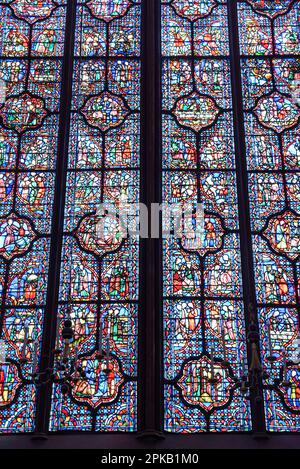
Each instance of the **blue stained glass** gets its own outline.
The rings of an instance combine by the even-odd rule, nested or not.
[[[14,0],[9,2],[2,2],[0,8],[1,31],[0,36],[0,73],[1,85],[4,89],[4,102],[0,104],[0,200],[1,204],[0,237],[1,306],[0,339],[5,341],[8,358],[14,362],[0,363],[0,433],[34,432],[35,428],[37,389],[32,383],[33,362],[40,359],[46,299],[54,191],[59,119],[62,60],[64,52],[66,7],[64,2]],[[18,367],[15,363],[23,358]],[[25,330],[29,331],[25,341]]]
[[[241,51],[246,56],[241,60],[244,103],[244,110],[251,222],[255,271],[256,293],[260,331],[261,354],[263,363],[269,377],[264,383],[266,429],[270,432],[300,431],[299,371],[298,352],[299,317],[296,309],[299,305],[299,295],[297,291],[299,283],[299,228],[300,224],[299,169],[299,124],[300,110],[291,93],[293,84],[300,70],[299,51],[299,2],[283,1],[278,2],[249,0],[247,3],[238,5]],[[268,54],[269,58],[259,57]]]
[[[61,263],[59,332],[65,319],[70,317],[75,329],[75,339],[71,345],[71,354],[78,353],[78,362],[85,371],[86,378],[76,382],[67,395],[63,396],[60,383],[53,385],[50,431],[71,430],[111,432],[115,431],[135,431],[137,427],[137,355],[139,280],[139,241],[130,238],[123,243],[107,244],[103,252],[95,226],[99,221],[97,211],[102,203],[118,203],[122,195],[130,203],[139,203],[141,61],[140,56],[140,33],[141,7],[139,1],[115,0],[106,1],[92,0],[77,7],[77,14],[72,105],[65,213],[65,231]],[[109,348],[109,364],[107,365],[107,344]]]
[[[229,25],[228,0],[161,0],[162,203],[202,203],[204,207],[204,232],[201,247],[194,248],[185,237],[179,240],[174,234],[162,241],[163,315],[164,430],[170,433],[251,432],[252,420],[249,398],[239,390],[241,378],[248,373],[247,344],[244,301],[249,295],[243,285],[240,232],[241,211],[246,208],[240,181],[248,181],[249,214],[252,245],[242,247],[253,257],[255,293],[262,368],[267,372],[261,376],[267,432],[300,432],[300,333],[299,324],[300,272],[300,146],[299,142],[300,108],[293,91],[300,74],[299,0],[238,0],[229,10],[237,8],[238,24]],[[51,243],[55,230],[52,225],[54,202],[58,199],[64,206],[61,261],[58,301],[56,341],[57,349],[63,349],[62,330],[65,319],[71,319],[75,335],[69,351],[85,373],[63,392],[58,369],[52,389],[49,431],[132,432],[137,430],[140,241],[131,238],[121,241],[116,234],[100,240],[97,231],[99,221],[98,208],[101,203],[138,202],[140,198],[142,57],[142,0],[89,0],[75,3],[76,19],[68,150],[66,155],[66,187],[55,188],[61,122],[62,86],[65,49],[66,0],[11,0],[0,3],[0,87],[4,86],[4,99],[0,103],[0,341],[5,340],[7,361],[0,363],[0,433],[30,433],[36,431],[38,390],[33,381],[33,363],[41,363],[45,317],[49,317],[49,270]],[[231,77],[235,61],[229,56],[240,48],[242,92],[241,102],[233,104]],[[236,165],[235,142],[245,137],[246,165]],[[239,44],[230,44],[230,30],[239,34]],[[235,122],[237,107],[244,113],[244,122]],[[55,364],[59,363],[60,353],[56,351]],[[239,156],[244,157],[243,144]]]
[[[163,203],[202,202],[205,210],[204,237],[202,249],[192,251],[173,236],[163,242],[165,417],[165,430],[169,432],[191,433],[202,432],[247,431],[251,429],[251,422],[249,402],[243,398],[234,383],[246,369],[245,329],[243,312],[237,195],[236,184],[230,72],[227,11],[225,2],[187,0],[162,3],[162,105]],[[224,353],[232,368],[225,368]],[[212,382],[212,374],[218,377]]]

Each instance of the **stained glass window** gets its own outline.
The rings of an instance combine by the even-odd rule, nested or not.
[[[85,379],[77,382],[67,395],[61,392],[60,368],[56,368],[49,430],[132,431],[136,429],[137,376],[137,318],[139,294],[139,245],[136,239],[120,240],[109,235],[102,243],[97,236],[98,225],[101,220],[98,210],[100,203],[139,202],[140,96],[141,69],[140,60],[140,33],[141,9],[139,1],[120,0],[76,2],[50,1],[14,1],[1,4],[1,54],[0,77],[5,86],[3,104],[0,108],[1,217],[0,221],[1,293],[2,297],[1,338],[8,360],[0,367],[0,432],[30,432],[36,430],[35,411],[38,390],[33,383],[33,374],[41,352],[49,355],[48,344],[41,339],[50,336],[55,320],[55,298],[47,302],[47,288],[50,297],[55,295],[55,284],[47,285],[51,239],[53,235],[52,253],[61,256],[56,348],[61,346],[61,332],[65,319],[71,319],[75,335],[69,351],[85,372]],[[73,68],[70,125],[67,118],[68,75]],[[63,233],[59,232],[56,211],[64,206]],[[76,7],[76,32],[72,27],[72,17]],[[48,309],[46,326],[43,333],[44,309]],[[74,49],[64,51],[64,44],[72,45],[74,36]],[[52,265],[52,279],[56,285],[58,278]],[[39,406],[49,405],[43,396]],[[64,151],[64,142],[69,140],[68,151]],[[62,173],[66,171],[66,187]],[[60,172],[56,182],[56,167]],[[44,357],[42,367],[48,362]]]
[[[266,428],[270,431],[299,431],[300,426],[299,413],[300,408],[299,391],[299,362],[295,354],[298,348],[299,314],[299,258],[300,196],[299,165],[300,161],[299,130],[300,108],[291,96],[291,86],[300,70],[299,50],[300,32],[299,3],[290,1],[250,1],[238,5],[239,18],[243,100],[251,225],[259,322],[260,326],[262,362],[269,375],[264,387]]]
[[[181,239],[164,242],[164,306],[165,430],[175,432],[250,430],[251,426],[249,408],[235,387],[246,366],[244,318],[249,323],[250,314],[248,309],[243,310],[243,298],[247,303],[250,297],[256,297],[257,317],[259,327],[262,371],[259,376],[265,407],[265,427],[267,431],[299,431],[299,264],[299,133],[298,128],[300,109],[291,94],[291,86],[299,74],[299,3],[290,1],[267,1],[229,2],[230,8],[220,1],[162,1],[162,57],[163,199],[168,202],[193,200],[203,203],[205,210],[205,231],[203,246],[192,253]],[[243,230],[251,231],[252,241],[246,245],[242,270],[240,262],[239,219],[243,224]],[[230,71],[237,101],[234,114],[235,136],[232,128]],[[256,413],[258,399],[253,401],[250,390],[250,400]],[[230,48],[231,62],[227,58],[229,54],[228,29],[231,37]],[[235,180],[235,160],[237,165],[239,184]],[[248,185],[247,192],[241,192],[245,180]],[[248,349],[248,362],[252,362],[253,354]],[[253,272],[249,260],[253,252]],[[242,90],[237,89],[241,79]],[[239,63],[232,57],[237,54]]]
[[[300,432],[300,341],[299,318],[300,277],[299,140],[300,105],[291,91],[300,77],[300,0],[12,0],[0,2],[0,284],[1,304],[0,327],[0,433],[65,432],[134,432],[147,426],[147,414],[154,413],[158,428],[166,433],[240,432]],[[159,191],[162,203],[205,208],[201,244],[194,244],[174,230],[155,245],[151,240],[120,236],[120,220],[102,212],[103,205],[118,208],[122,204],[136,204],[145,198],[151,204]],[[62,338],[67,320],[74,334],[69,344]],[[66,349],[72,360],[67,383],[65,379],[67,366],[64,357]],[[148,397],[160,381],[161,400]],[[149,324],[158,336],[147,338]],[[150,309],[148,289],[156,296]],[[156,285],[140,285],[144,277]],[[152,380],[154,384],[150,393],[147,387]]]
[[[249,404],[241,395],[235,384],[247,367],[243,305],[237,192],[228,35],[228,14],[226,2],[204,1],[176,1],[170,2],[162,1],[162,66],[163,100],[162,106],[163,152],[163,201],[169,203],[194,202],[203,203],[205,211],[204,239],[201,247],[190,251],[188,243],[174,238],[165,240],[163,252],[164,284],[165,429],[172,432],[225,431],[245,431],[251,428]]]
[[[60,383],[54,385],[50,424],[50,430],[125,431],[136,430],[137,374],[138,268],[139,248],[137,239],[129,238],[124,241],[113,237],[112,233],[108,232],[108,238],[101,241],[98,236],[97,227],[101,219],[98,212],[99,203],[116,204],[125,199],[129,203],[139,203],[140,96],[141,67],[140,62],[140,2],[93,0],[77,6],[74,75],[65,210],[58,320],[61,325],[67,317],[71,319],[75,328],[75,337],[71,347],[78,355],[78,362],[85,371],[86,378],[77,381],[68,395],[62,395]],[[109,364],[105,355],[107,346],[110,352]]]
[[[53,206],[56,160],[58,141],[60,98],[66,7],[64,1],[29,1],[14,0],[0,4],[1,25],[0,46],[0,75],[4,101],[0,108],[0,184],[1,216],[0,220],[1,298],[1,338],[6,341],[7,353],[12,361],[0,365],[0,432],[31,432],[34,428],[37,390],[32,383],[32,368],[34,359],[39,361],[46,299],[51,230],[51,215]]]

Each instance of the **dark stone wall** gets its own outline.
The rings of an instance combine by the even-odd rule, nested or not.
[[[223,434],[171,435],[166,435],[164,439],[156,440],[149,438],[139,438],[135,435],[124,435],[116,434],[112,435],[102,434],[82,434],[49,435],[46,440],[39,440],[27,435],[0,436],[0,449],[144,449],[149,450],[154,449],[158,450],[171,449],[177,450],[180,449],[296,449],[300,448],[300,434],[285,434],[267,435]]]

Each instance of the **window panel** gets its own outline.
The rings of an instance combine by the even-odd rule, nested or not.
[[[227,8],[226,2],[188,0],[182,1],[162,2],[162,131],[163,203],[203,202],[205,210],[205,234],[202,248],[192,251],[180,240],[173,237],[163,240],[164,346],[165,401],[165,431],[189,433],[196,432],[247,431],[251,429],[249,402],[242,397],[236,385],[236,379],[240,378],[247,366],[240,251],[237,190],[236,181],[230,73]],[[231,366],[226,367],[224,353]]]
[[[141,84],[140,33],[141,10],[140,1],[107,1],[93,0],[77,7],[74,74],[65,211],[64,233],[61,272],[58,320],[61,328],[65,318],[71,318],[75,332],[75,339],[71,346],[71,354],[77,347],[78,359],[88,379],[81,379],[73,386],[68,395],[62,396],[60,383],[54,385],[53,390],[50,426],[51,431],[70,430],[115,432],[120,431],[134,431],[137,427],[137,352],[139,281],[139,243],[135,238],[130,238],[121,243],[108,242],[106,248],[102,248],[97,235],[96,226],[100,219],[97,211],[101,203],[119,203],[122,197],[130,203],[139,203],[140,181],[140,88]],[[109,365],[106,358],[107,341],[110,349]]]
[[[262,362],[270,377],[264,385],[266,426],[268,431],[299,431],[300,425],[299,415],[300,405],[298,397],[299,377],[299,366],[293,362],[297,346],[297,338],[299,323],[296,306],[299,308],[299,262],[299,163],[298,152],[300,110],[290,96],[290,88],[297,72],[300,68],[299,55],[299,2],[282,1],[278,2],[250,2],[239,5],[239,19],[241,52],[249,56],[241,60],[244,103],[244,111],[251,223],[258,309]],[[254,37],[254,25],[260,25],[255,47],[248,47],[251,41],[250,37]],[[269,58],[254,57],[268,53]],[[268,359],[271,354],[275,358],[271,364]],[[268,44],[263,51],[264,40]]]
[[[36,344],[37,361],[40,357],[47,288],[52,210],[53,206],[60,98],[66,7],[63,1],[26,2],[15,0],[11,2],[2,2],[0,8],[1,27],[0,42],[0,78],[5,87],[6,100],[0,107],[0,193],[1,209],[0,232],[1,312],[1,339],[5,340],[9,362],[0,365],[0,433],[32,432],[35,428],[36,400],[37,390],[32,381],[33,364]]]

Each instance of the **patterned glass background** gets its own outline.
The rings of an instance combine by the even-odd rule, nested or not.
[[[0,76],[4,100],[0,107],[0,242],[1,316],[0,324],[1,339],[6,341],[7,354],[10,358],[9,362],[0,364],[0,433],[29,432],[33,430],[36,408],[36,389],[32,382],[34,355],[39,361],[46,298],[51,228],[51,219],[54,191],[60,98],[62,59],[64,48],[65,1],[30,1],[15,0],[0,3]]]
[[[300,41],[300,26],[299,2],[287,1],[259,1],[240,2],[238,7],[244,106],[244,112],[250,205],[251,225],[253,244],[253,252],[256,276],[256,291],[261,337],[261,348],[263,364],[271,377],[265,383],[265,409],[267,431],[300,431],[300,389],[299,385],[300,373],[299,364],[294,362],[295,352],[298,348],[300,275],[299,257],[300,251],[300,187],[299,170],[300,164],[299,123],[300,109],[292,99],[290,93],[291,85],[300,71],[299,47]],[[267,358],[271,356],[275,359],[271,364]]]
[[[71,319],[75,334],[70,350],[85,373],[63,394],[59,369],[52,389],[49,430],[53,431],[130,432],[137,430],[138,330],[140,251],[136,238],[120,239],[115,221],[106,217],[104,237],[98,235],[103,218],[98,210],[101,203],[139,202],[140,197],[141,91],[142,54],[142,0],[10,0],[0,2],[0,341],[5,340],[7,360],[0,364],[0,433],[33,432],[42,405],[32,376],[36,365],[44,365],[47,348],[43,342],[57,313],[56,347],[62,349],[61,333],[65,319]],[[246,328],[249,313],[243,306],[253,285],[242,286],[247,257],[253,259],[255,285],[249,295],[256,296],[261,361],[268,378],[261,379],[267,432],[295,432],[300,430],[300,300],[300,199],[299,186],[300,151],[299,128],[300,107],[291,94],[291,85],[300,75],[300,2],[296,0],[156,0],[161,7],[161,27],[144,34],[161,34],[161,48],[162,106],[162,202],[168,203],[204,203],[205,214],[203,245],[193,248],[187,240],[174,237],[162,240],[163,318],[164,430],[175,433],[251,431],[252,425],[249,395],[242,395],[238,383],[248,371]],[[49,298],[57,285],[48,285],[51,239],[57,242],[55,206],[64,206],[61,272],[54,281],[59,285],[58,312],[49,307]],[[68,89],[63,67],[68,65],[68,53],[73,62],[72,93],[70,126],[62,120],[69,110],[61,89]],[[55,187],[59,159],[66,162],[66,187]],[[241,195],[241,181],[248,185],[249,209],[243,219],[247,196]],[[65,13],[76,9],[76,27],[70,30],[71,18]],[[243,264],[241,257],[241,241],[248,233],[253,242],[243,246]],[[65,47],[75,34],[75,49],[65,52]],[[60,147],[69,134],[67,152]],[[240,40],[230,46],[230,34]],[[241,94],[232,84],[242,82]],[[232,19],[237,7],[237,25]]]
[[[168,203],[203,202],[205,210],[205,231],[202,247],[191,251],[186,241],[173,238],[164,241],[163,250],[165,416],[165,429],[170,432],[197,432],[246,431],[251,428],[249,402],[242,397],[237,387],[237,381],[247,369],[244,317],[243,309],[237,190],[236,181],[228,32],[228,12],[226,2],[186,0],[161,1],[162,41],[162,75],[163,201]]]
[[[94,0],[78,4],[75,45],[75,59],[65,214],[65,218],[59,301],[59,331],[66,318],[71,318],[75,331],[75,339],[72,344],[72,354],[77,349],[78,363],[85,370],[86,378],[78,381],[67,396],[62,396],[60,383],[54,385],[50,425],[50,430],[123,431],[132,431],[136,429],[137,377],[137,332],[139,260],[139,247],[136,239],[119,240],[110,233],[105,241],[98,238],[97,229],[100,218],[97,210],[101,202],[118,203],[125,199],[130,203],[139,203],[140,123],[140,88],[141,82],[140,37],[141,8],[139,1],[106,1]],[[107,346],[110,352],[108,370],[106,358]]]

